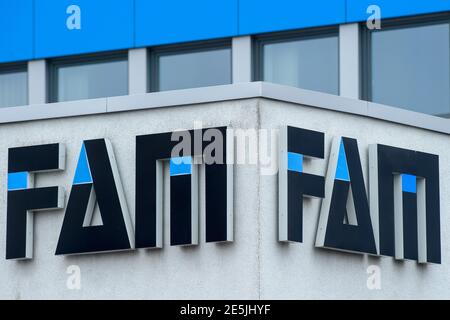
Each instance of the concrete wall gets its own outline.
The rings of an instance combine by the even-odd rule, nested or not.
[[[174,298],[194,298],[198,299],[239,297],[258,298],[258,270],[257,185],[253,183],[257,178],[257,167],[237,167],[235,179],[236,184],[235,193],[236,226],[253,226],[249,228],[238,228],[235,234],[236,244],[205,244],[203,220],[199,247],[183,248],[169,246],[169,220],[165,219],[164,249],[65,257],[54,255],[64,213],[60,211],[35,214],[35,242],[34,259],[30,261],[8,261],[4,259],[5,248],[7,147],[14,146],[59,142],[65,143],[67,148],[67,168],[64,173],[37,175],[36,186],[61,185],[70,191],[74,171],[83,139],[107,137],[112,142],[124,187],[127,202],[134,222],[135,135],[172,131],[181,128],[192,128],[194,121],[202,120],[205,126],[218,126],[229,125],[241,127],[254,127],[256,123],[256,100],[238,102],[209,104],[198,106],[160,109],[96,116],[69,118],[4,125],[0,126],[0,170],[1,174],[0,201],[0,253],[0,298],[74,298],[139,298],[159,299]],[[81,269],[82,289],[78,291],[69,291],[66,286],[66,267],[77,264]],[[168,204],[168,188],[166,188],[166,203]],[[165,218],[170,213],[165,207]]]
[[[42,299],[51,298],[74,299],[109,298],[152,299],[184,299],[361,298],[450,298],[449,226],[447,222],[449,207],[450,153],[448,146],[450,139],[448,135],[365,117],[266,99],[250,99],[176,107],[5,124],[0,125],[0,256],[0,299]],[[160,250],[140,250],[127,252],[66,257],[54,255],[63,217],[64,211],[36,213],[34,259],[29,261],[5,261],[7,148],[11,147],[56,142],[66,143],[67,149],[67,164],[64,173],[37,174],[36,186],[63,185],[69,193],[82,140],[102,137],[109,138],[113,145],[125,191],[128,205],[134,222],[134,170],[135,152],[134,139],[135,135],[171,131],[181,128],[192,129],[195,121],[202,121],[204,127],[230,125],[235,128],[278,128],[283,124],[326,132],[326,159],[332,136],[342,135],[358,138],[364,168],[367,177],[368,143],[381,143],[439,154],[441,170],[441,203],[442,265],[419,266],[414,262],[396,262],[391,258],[377,258],[313,248],[320,204],[319,200],[306,201],[304,213],[304,244],[282,244],[277,242],[277,176],[261,176],[257,165],[236,165],[234,177],[234,218],[235,242],[227,244],[206,244],[204,240],[204,210],[201,211],[200,246],[185,248],[169,246],[168,218],[164,223],[164,248]],[[367,277],[366,268],[372,264],[379,265],[381,269],[382,290],[369,290],[366,285]],[[68,290],[66,268],[71,265],[78,265],[81,270],[81,290]],[[328,160],[318,160],[304,170],[324,174]],[[164,202],[168,204],[167,182]],[[165,205],[165,218],[170,213]]]
[[[450,169],[449,136],[428,131],[368,118],[331,111],[320,110],[277,101],[262,100],[260,106],[260,122],[262,128],[275,128],[283,124],[325,132],[325,159],[328,159],[333,136],[344,136],[357,138],[367,187],[368,167],[368,145],[378,143],[437,154],[440,158],[441,226],[442,265],[419,265],[413,261],[400,262],[388,257],[371,257],[316,248],[314,246],[320,207],[320,200],[311,199],[305,202],[304,213],[304,244],[283,244],[276,241],[277,177],[262,177],[260,189],[260,211],[261,227],[260,260],[261,298],[290,298],[339,299],[343,298],[362,299],[393,299],[450,298],[450,262],[449,258],[450,226],[448,222],[450,187]],[[381,290],[368,290],[366,283],[368,276],[367,267],[371,265],[378,265],[381,271]],[[327,161],[313,160],[310,167],[305,166],[304,171],[325,175]]]

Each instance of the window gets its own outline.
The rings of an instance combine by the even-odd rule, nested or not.
[[[375,31],[365,31],[363,41],[364,51],[363,76],[364,81],[363,94],[367,100],[428,114],[446,117],[450,117],[450,20],[447,14],[447,20],[435,16],[419,20],[417,18],[387,21],[382,23],[382,29]]]
[[[0,108],[4,107],[8,107],[19,106],[28,104],[28,89],[27,68],[25,64],[21,64],[19,65],[16,64],[12,65],[0,66]]]
[[[255,80],[265,81],[334,94],[339,94],[339,36],[337,28],[325,28],[327,29],[308,30],[292,33],[270,35],[256,38]]]
[[[128,68],[127,53],[117,53],[119,54],[96,55],[74,58],[65,58],[52,60],[50,63],[50,98],[51,102],[57,102],[115,96],[128,94]]]
[[[174,46],[163,48],[156,48],[150,51],[150,91],[161,91],[200,87],[219,85],[230,84],[232,80],[231,63],[231,44],[228,42],[214,42],[198,45]]]

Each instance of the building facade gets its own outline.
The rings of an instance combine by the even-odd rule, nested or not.
[[[96,1],[0,0],[0,253],[0,297],[8,299],[306,299],[393,299],[450,298],[449,238],[450,154],[450,1],[363,0],[194,0],[100,0]],[[184,161],[175,162],[173,133],[185,132],[192,143],[179,155]],[[213,154],[223,153],[222,163],[207,163],[209,143],[223,139]],[[200,133],[199,151],[195,145],[196,133]]]

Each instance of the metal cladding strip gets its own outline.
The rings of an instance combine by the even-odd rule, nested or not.
[[[188,1],[182,0],[160,1],[136,0],[99,0],[95,1],[77,0],[48,1],[44,0],[0,0],[0,63],[10,62],[142,47],[256,34],[260,33],[316,27],[366,21],[373,13],[373,5],[379,6],[382,18],[389,18],[450,11],[450,2],[440,0],[415,1],[403,0],[237,0],[204,0]]]
[[[33,105],[18,107],[0,108],[0,125],[9,123],[99,114],[159,108],[165,108],[178,106],[256,98],[264,98],[301,105],[351,114],[363,116],[415,127],[446,134],[450,134],[450,119],[443,118],[393,107],[319,92],[264,82],[251,82],[227,85],[160,92],[105,98]]]

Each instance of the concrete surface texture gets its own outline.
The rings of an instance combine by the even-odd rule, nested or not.
[[[449,210],[450,152],[448,146],[450,139],[448,135],[351,114],[261,98],[249,99],[174,107],[4,124],[0,126],[0,274],[0,299],[120,299],[289,299],[312,298],[316,299],[341,298],[375,299],[406,298],[450,298],[450,265],[448,260],[450,227],[447,214]],[[7,154],[8,147],[60,142],[66,144],[66,171],[59,173],[45,173],[36,175],[36,186],[62,185],[69,194],[82,140],[107,137],[112,142],[132,220],[134,221],[135,169],[135,135],[173,131],[177,129],[192,129],[195,121],[201,121],[204,127],[229,125],[234,128],[278,129],[284,125],[322,131],[326,134],[325,159],[311,162],[304,168],[312,173],[325,174],[331,139],[335,136],[346,136],[358,139],[363,169],[367,185],[368,167],[368,144],[379,143],[438,154],[440,159],[442,265],[419,265],[413,261],[399,262],[387,257],[379,258],[315,248],[314,243],[321,200],[307,200],[304,209],[304,243],[284,244],[277,241],[278,190],[277,175],[260,175],[261,165],[234,165],[234,243],[206,244],[204,238],[204,208],[200,213],[200,245],[193,247],[173,247],[169,246],[168,167],[165,171],[164,249],[71,256],[54,256],[65,210],[36,213],[34,230],[34,259],[27,261],[5,261]],[[369,290],[366,283],[369,276],[366,269],[371,265],[379,265],[381,273],[381,290]],[[68,278],[67,267],[77,265],[81,272],[81,289],[71,291],[66,284]],[[204,199],[200,191],[200,202]],[[200,190],[205,188],[201,181]]]

